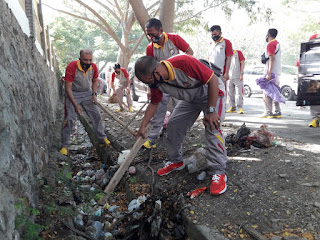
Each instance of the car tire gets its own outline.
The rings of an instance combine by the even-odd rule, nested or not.
[[[243,91],[244,97],[250,97],[252,94],[251,88],[247,85],[244,85],[244,87]]]
[[[294,94],[291,88],[292,87],[287,86],[283,86],[281,89],[281,94],[286,101],[291,100],[294,98]]]

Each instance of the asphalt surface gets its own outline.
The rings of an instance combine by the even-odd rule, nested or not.
[[[297,106],[295,101],[286,101],[286,103],[280,105],[282,114],[282,118],[278,119],[271,119],[261,118],[264,112],[264,105],[263,101],[262,94],[252,95],[250,98],[244,98],[244,114],[232,113],[226,113],[226,118],[224,122],[238,126],[242,125],[244,122],[250,129],[254,130],[258,129],[262,124],[267,124],[269,129],[274,132],[276,136],[283,137],[281,138],[291,139],[295,141],[309,144],[312,149],[316,151],[320,151],[320,127],[314,128],[308,126],[311,121],[310,110],[308,106],[302,109]]]

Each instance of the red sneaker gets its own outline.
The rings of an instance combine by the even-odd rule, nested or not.
[[[166,162],[165,166],[157,171],[157,173],[159,176],[163,176],[168,174],[173,171],[177,170],[181,170],[185,167],[184,162],[180,161],[182,162],[174,163],[170,161],[169,161],[167,162]]]
[[[226,191],[227,187],[226,183],[227,181],[227,176],[224,174],[216,174],[212,176],[212,180],[210,188],[210,193],[213,195],[220,195]]]

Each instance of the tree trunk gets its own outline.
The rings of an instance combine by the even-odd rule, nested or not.
[[[161,0],[160,5],[160,20],[162,23],[163,28],[164,32],[173,32],[174,13],[175,5],[175,0]]]
[[[142,0],[129,0],[131,6],[135,14],[135,16],[141,27],[144,32],[145,30],[145,26],[146,22],[150,19],[150,17],[147,10],[144,5]]]

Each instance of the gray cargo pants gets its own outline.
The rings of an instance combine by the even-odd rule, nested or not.
[[[106,136],[104,132],[104,128],[99,110],[97,106],[92,101],[91,90],[86,92],[73,92],[74,98],[77,104],[81,106],[91,119],[92,125],[98,139],[102,143],[104,143],[104,139]],[[65,119],[63,124],[62,135],[62,147],[66,147],[69,143],[71,132],[72,134],[73,121],[76,120],[77,115],[75,111],[74,106],[67,96],[65,99]]]
[[[280,103],[279,102],[275,102],[264,92],[263,94],[263,98],[265,107],[265,114],[271,114],[273,113],[272,108],[273,110],[273,103],[274,103],[275,111],[276,112],[280,113],[281,111],[280,107]],[[279,87],[280,82],[279,80],[279,76],[276,75],[276,83]]]
[[[181,100],[175,108],[168,122],[167,127],[167,149],[168,159],[173,162],[178,162],[182,161],[182,146],[185,136],[187,132],[192,126],[202,111],[206,114],[207,110],[207,102],[199,103],[186,102]],[[214,129],[214,131],[211,131],[208,125],[205,127],[206,149],[206,156],[208,167],[207,172],[212,175],[215,174],[225,174],[225,171],[227,159],[227,154],[224,143],[224,139],[221,130]],[[219,97],[218,99],[216,108],[221,119],[221,122],[224,118],[225,114],[225,101],[224,97]]]
[[[125,86],[120,85],[116,90],[117,95],[118,103],[121,109],[123,109],[123,100],[124,92],[122,92],[128,88]],[[132,103],[131,94],[128,94],[128,92],[126,92],[126,96],[127,102],[128,107],[132,107]]]
[[[237,109],[243,108],[243,81],[240,80],[240,78],[235,78],[237,79],[230,79],[228,85],[229,83],[228,90],[228,94],[230,106],[233,108],[236,108],[237,106]]]

